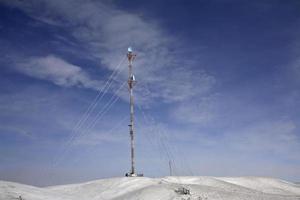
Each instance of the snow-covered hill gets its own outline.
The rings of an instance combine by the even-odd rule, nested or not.
[[[239,177],[235,178],[227,177],[170,177],[160,178],[134,177],[125,177],[121,178],[114,178],[92,181],[84,183],[49,187],[43,188],[36,187],[10,182],[0,181],[0,200],[17,200],[20,196],[24,200],[113,200],[122,200],[126,199],[135,200],[195,200],[300,200],[300,185],[276,179],[257,177]],[[184,195],[174,192],[182,186],[190,190],[191,195]]]

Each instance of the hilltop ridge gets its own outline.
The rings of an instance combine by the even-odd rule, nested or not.
[[[139,177],[126,177],[102,179],[76,184],[54,186],[41,188],[12,182],[0,181],[0,200],[16,200],[21,196],[23,200],[112,200],[125,199],[136,200],[140,199],[147,200],[184,200],[182,199],[191,200],[230,200],[234,199],[239,200],[253,199],[257,200],[261,199],[268,200],[300,200],[300,185],[278,179],[259,177],[205,177],[201,176],[179,177],[172,176],[172,177],[155,178]],[[182,186],[189,189],[192,193],[189,195],[182,195],[175,192],[175,190]]]

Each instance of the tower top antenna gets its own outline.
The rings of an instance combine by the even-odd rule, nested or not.
[[[136,56],[137,55],[133,54],[133,52],[132,47],[128,47],[127,57],[129,62],[129,72],[132,76],[133,75],[132,72],[132,62]]]

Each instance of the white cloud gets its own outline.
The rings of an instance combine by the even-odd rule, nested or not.
[[[206,125],[211,122],[216,118],[217,114],[217,103],[215,98],[215,94],[210,96],[200,98],[187,101],[184,101],[178,104],[170,113],[171,117],[179,122],[183,122],[186,123],[186,122],[199,125]]]
[[[300,139],[296,132],[296,125],[291,121],[267,121],[263,122],[259,122],[252,124],[247,127],[242,128],[228,132],[224,135],[226,136],[225,140],[228,144],[232,148],[248,152],[256,152],[267,153],[282,154],[287,156],[285,157],[292,157],[296,154],[299,154]]]
[[[36,139],[36,136],[32,133],[21,127],[11,126],[5,125],[1,125],[0,128],[1,131],[0,132],[2,134],[12,133],[22,136],[27,139],[32,140]]]
[[[297,83],[299,82],[300,76],[300,58],[299,58],[293,62],[291,66],[292,66],[292,74]]]
[[[236,155],[245,158],[253,156],[266,158],[272,161],[283,158],[299,162],[300,142],[300,138],[298,134],[298,128],[294,121],[274,120],[266,120],[264,121],[255,121],[247,126],[241,126],[237,124],[234,126],[229,128],[223,127],[218,133],[215,129],[213,133],[206,129],[192,129],[178,128],[181,130],[172,130],[168,128],[165,128],[166,135],[172,136],[176,141],[193,143],[190,149],[200,150],[207,150],[216,155],[223,152],[229,155]],[[194,151],[193,154],[198,155]],[[186,151],[191,151],[188,148]],[[217,160],[217,157],[213,158]]]
[[[101,82],[91,79],[87,73],[85,73],[81,67],[71,64],[67,62],[62,59],[52,55],[44,57],[33,57],[18,63],[16,69],[20,72],[32,77],[38,78],[39,79],[51,81],[57,85],[66,87],[75,86],[87,88],[97,89],[101,86]]]
[[[126,133],[123,129],[121,133],[121,131],[114,132],[96,131],[90,132],[92,133],[85,134],[78,138],[74,141],[74,145],[91,146],[98,145],[104,143],[120,143],[126,141],[127,143],[127,138],[125,134],[123,133]],[[125,124],[124,127],[126,127]]]
[[[69,0],[63,1],[54,0],[52,1],[7,1],[7,3],[22,9],[32,17],[46,23],[55,24],[62,26],[68,26],[71,33],[75,38],[89,50],[89,54],[96,59],[101,61],[103,66],[111,70],[115,68],[121,57],[125,56],[126,50],[128,46],[133,46],[138,54],[136,61],[134,63],[134,69],[138,83],[136,94],[138,102],[153,102],[154,99],[161,99],[165,102],[175,102],[190,98],[196,95],[203,95],[203,92],[209,90],[215,82],[214,78],[198,67],[199,63],[194,63],[183,59],[187,51],[181,41],[165,31],[159,24],[148,21],[133,13],[129,13],[118,9],[111,4],[98,1]],[[125,69],[122,73],[122,79],[126,80],[128,75]],[[127,100],[129,98],[123,97]],[[147,92],[145,93],[145,87]]]

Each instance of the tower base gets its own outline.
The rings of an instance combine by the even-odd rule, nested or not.
[[[127,177],[143,177],[143,174],[127,173],[124,175]]]

